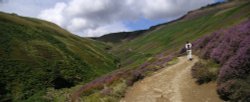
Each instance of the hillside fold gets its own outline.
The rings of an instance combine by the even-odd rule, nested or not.
[[[191,68],[199,59],[195,56],[193,61],[188,61],[186,57],[180,57],[178,58],[179,60],[177,64],[164,68],[164,69],[157,72],[153,75],[142,80],[136,83],[129,89],[128,90],[125,96],[120,102],[223,102],[223,101],[219,99],[219,97],[216,92],[216,83],[211,82],[211,83],[206,84],[202,85],[197,85],[191,75]]]

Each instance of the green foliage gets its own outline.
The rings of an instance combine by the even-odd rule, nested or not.
[[[130,68],[138,66],[147,60],[147,59],[151,57],[146,55],[151,53],[151,56],[155,54],[162,53],[160,52],[165,51],[169,54],[176,51],[180,50],[184,45],[187,40],[191,42],[203,36],[211,33],[220,29],[228,27],[241,22],[250,17],[249,14],[250,14],[249,10],[250,8],[249,3],[235,3],[233,6],[229,7],[230,9],[227,8],[225,12],[219,12],[225,10],[224,6],[217,5],[218,7],[203,8],[201,13],[192,12],[193,14],[188,15],[182,19],[166,24],[161,25],[155,28],[149,29],[146,34],[138,37],[134,39],[127,42],[125,41],[118,46],[113,47],[112,52],[120,58],[122,62],[122,66],[125,66],[126,68]],[[223,9],[217,9],[221,7]],[[196,15],[193,17],[191,16]]]
[[[215,5],[216,7],[212,6],[208,8],[202,8],[202,10],[197,10],[201,12],[194,11],[192,14],[187,15],[181,19],[177,20],[177,21],[155,27],[152,28],[146,31],[147,33],[141,35],[134,39],[127,41],[126,40],[118,44],[113,44],[111,52],[118,56],[121,62],[122,69],[129,69],[135,72],[130,75],[126,76],[126,79],[133,77],[129,83],[133,83],[141,78],[142,74],[150,75],[150,70],[147,74],[145,70],[135,70],[140,68],[147,62],[153,62],[159,58],[154,59],[155,55],[161,55],[162,52],[164,52],[163,57],[169,55],[174,53],[172,52],[178,52],[184,45],[187,40],[191,42],[206,35],[223,28],[229,27],[233,25],[238,24],[243,21],[249,18],[249,3],[235,3],[227,8],[223,7],[226,5]],[[206,82],[217,79],[218,71],[220,66],[212,61],[203,61],[196,65],[196,70],[195,77],[201,78],[202,82]],[[102,95],[97,91],[99,90],[95,90],[90,94],[81,96],[82,101],[102,101],[96,99],[104,99]],[[108,99],[105,101],[109,102],[109,98],[112,100],[116,98],[110,98],[117,95],[110,94],[110,90],[114,90],[109,88],[109,91],[103,91],[108,94],[104,96]],[[159,66],[155,65],[148,65],[153,68],[149,68],[152,72],[156,70]],[[175,63],[179,60],[176,59],[169,62],[170,65]],[[114,36],[109,36],[112,38]]]
[[[46,91],[44,90],[37,92],[32,96],[28,98],[30,99],[26,100],[24,101],[26,102],[49,102],[45,97],[44,99],[44,95]]]
[[[207,83],[211,81],[215,81],[218,77],[218,76],[220,65],[215,63],[215,62],[208,60],[202,60],[196,63],[195,64],[192,68],[192,74],[193,78],[195,78],[197,83],[200,84]]]
[[[117,59],[110,54],[106,52],[104,48],[106,47],[104,44],[88,39],[83,38],[73,35],[54,24],[44,21],[31,18],[20,17],[16,15],[5,14],[0,12],[0,80],[1,80],[0,84],[1,86],[0,101],[5,101],[9,100],[14,101],[30,101],[38,99],[39,100],[43,98],[39,96],[42,96],[45,92],[38,93],[42,90],[47,90],[45,89],[49,87],[60,88],[70,87],[75,85],[79,83],[85,83],[91,81],[97,77],[116,69]]]
[[[95,92],[89,95],[85,95],[79,99],[80,101],[87,102],[118,102],[123,96],[124,98],[124,94],[128,86],[127,85],[125,80],[121,80],[114,82],[112,85],[106,86],[100,90],[95,90]]]
[[[124,42],[120,45],[113,47],[112,52],[119,57],[118,59],[103,49],[111,49],[104,44],[96,41],[75,36],[54,24],[44,21],[36,19],[23,17],[13,14],[13,15],[2,13],[0,11],[0,84],[0,101],[32,101],[37,100],[46,101],[47,98],[42,97],[46,88],[66,88],[81,83],[86,83],[100,76],[116,69],[116,65],[121,62],[121,66],[124,68],[138,68],[140,65],[153,56],[163,51],[166,51],[166,55],[179,50],[187,40],[192,41],[216,30],[236,24],[250,17],[249,8],[249,2],[242,5],[234,5],[231,9],[221,13],[219,13],[220,9],[206,10],[209,12],[204,12],[198,16],[183,19],[170,23],[166,25],[162,25],[156,29],[151,29],[144,35],[136,38],[128,42]],[[109,87],[112,90],[110,94],[105,95],[99,90],[93,90],[97,93],[85,97],[84,99],[91,101],[98,101],[100,96],[103,100],[111,101],[111,102],[119,99],[124,91],[126,86],[122,81],[113,86]],[[210,73],[202,73],[210,78],[214,79],[217,69],[208,69],[213,67],[207,67],[205,63],[205,65],[201,72],[207,71]],[[64,98],[60,97],[57,101],[65,100]]]
[[[249,87],[250,82],[250,78],[249,77],[245,79],[237,79],[229,80],[226,82],[219,85],[217,91],[220,95],[220,97],[224,100],[232,102],[249,102],[250,100],[250,85]]]

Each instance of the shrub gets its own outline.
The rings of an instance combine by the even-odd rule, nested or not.
[[[191,68],[192,77],[195,78],[197,83],[200,84],[207,83],[211,81],[215,81],[216,80],[218,75],[219,65],[215,63],[212,61],[203,60],[201,61],[200,61],[196,63],[195,64],[192,68],[192,70]]]
[[[222,67],[219,72],[218,81],[218,86],[217,88],[218,92],[222,99],[227,100],[231,100],[233,101],[240,100],[248,102],[249,100],[250,91],[248,86],[250,86],[249,80],[250,74],[250,28],[250,20],[247,20],[247,21],[227,29],[222,29],[200,39],[194,42],[194,48],[198,53],[200,55],[204,58],[209,58],[220,64]],[[210,80],[203,76],[208,76],[208,70],[204,69],[200,69],[197,67],[203,67],[203,65],[201,64],[196,64],[193,69],[193,76],[199,80],[200,78],[203,81]]]
[[[248,81],[240,79],[235,79],[229,80],[225,82],[220,84],[217,89],[218,94],[219,94],[221,99],[228,101],[229,100],[233,102],[249,102],[250,100],[250,85],[249,87],[250,81],[250,77],[248,77]]]
[[[144,75],[142,75],[143,71],[139,69],[133,72],[132,73],[131,77],[127,79],[126,83],[127,82],[126,84],[129,86],[131,86],[136,82],[144,78]]]
[[[249,47],[250,41],[250,36],[244,39],[240,45],[240,49],[238,50],[236,55],[229,59],[229,61],[224,65],[220,71],[219,80],[219,85],[218,89],[217,89],[222,98],[226,100],[233,100],[237,101],[238,100],[243,100],[241,101],[246,102],[250,101],[250,77],[250,45]],[[229,82],[231,82],[230,84],[226,84]]]
[[[219,76],[220,82],[223,82],[229,79],[240,78],[244,79],[249,76],[250,72],[250,45],[250,36],[246,38],[242,41],[242,42],[238,51],[237,51],[236,55],[229,59],[229,60],[222,68],[220,72],[220,78]]]

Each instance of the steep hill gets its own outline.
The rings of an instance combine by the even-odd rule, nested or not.
[[[123,32],[115,33],[104,35],[100,37],[96,37],[91,39],[102,41],[108,43],[119,43],[123,41],[124,40],[131,40],[135,38],[140,36],[141,35],[145,34],[147,30],[139,30],[141,31],[127,32]]]
[[[73,99],[74,100],[78,98],[87,102],[96,101],[106,100],[111,101],[117,100],[122,97],[125,89],[132,84],[146,76],[153,71],[163,68],[164,65],[174,57],[178,56],[178,52],[184,52],[181,50],[186,42],[187,41],[193,42],[199,39],[209,35],[220,30],[226,29],[235,26],[239,25],[243,22],[245,22],[249,19],[250,15],[250,0],[230,0],[229,2],[218,4],[209,5],[200,9],[190,12],[184,16],[179,19],[175,21],[163,24],[156,26],[152,29],[147,30],[145,35],[145,33],[131,40],[125,40],[119,44],[115,44],[110,51],[120,58],[122,70],[118,70],[111,75],[100,78],[87,84],[77,91]],[[226,90],[229,88],[239,84],[231,84],[231,86],[227,86],[217,91],[224,92],[233,92],[230,90]],[[230,97],[235,97],[232,95],[241,95],[243,88],[241,91],[235,94],[230,94]],[[249,86],[246,82],[239,83],[244,84],[242,88]],[[221,63],[214,62],[218,63],[210,62],[216,66]],[[232,40],[235,37],[230,36]],[[215,42],[224,42],[219,40]],[[233,81],[228,82],[235,83],[234,79]],[[228,99],[227,95],[223,97]],[[228,95],[228,93],[221,93],[223,94]],[[224,86],[228,84],[223,83]],[[237,92],[235,88],[233,91]],[[195,54],[199,53],[195,51]],[[108,85],[111,83],[110,87]]]
[[[204,7],[198,10],[193,11],[184,16],[176,21],[165,24],[158,26],[151,30],[147,31],[147,34],[143,36],[140,36],[132,40],[123,43],[113,48],[113,53],[120,57],[122,62],[122,66],[126,66],[130,67],[139,65],[149,58],[158,53],[160,53],[165,50],[169,55],[170,53],[180,49],[186,41],[194,41],[199,38],[203,36],[211,33],[220,29],[226,28],[244,21],[248,19],[250,15],[249,11],[250,7],[249,1],[232,1],[230,2],[224,3],[216,5],[209,5],[208,7]]]
[[[229,2],[217,5],[212,5],[190,12],[179,20],[163,25],[156,27],[154,30],[148,31],[146,35],[139,37],[127,42],[125,42],[118,46],[113,49],[114,53],[121,58],[122,66],[129,68],[138,68],[141,64],[150,59],[156,54],[160,54],[164,51],[163,55],[167,55],[180,50],[187,40],[193,42],[200,38],[205,36],[210,35],[207,39],[203,40],[205,45],[202,49],[201,54],[203,58],[209,59],[214,61],[220,65],[218,76],[218,85],[217,90],[221,98],[225,100],[237,101],[241,100],[241,101],[245,102],[249,101],[249,69],[247,69],[249,66],[249,33],[250,1],[248,0],[245,1],[241,0],[234,0]],[[235,25],[237,27],[230,28]],[[196,42],[194,44],[201,44]]]
[[[87,102],[109,101],[116,101],[123,96],[124,90],[135,82],[155,71],[161,69],[168,62],[175,57],[186,41],[194,41],[219,30],[228,28],[232,26],[237,25],[249,19],[250,15],[250,5],[249,0],[234,0],[223,4],[212,5],[190,12],[178,20],[156,26],[142,33],[138,32],[124,33],[118,33],[118,35],[100,38],[103,41],[107,42],[120,43],[113,46],[107,46],[99,42],[73,35],[54,24],[44,21],[31,18],[21,17],[14,14],[10,14],[0,13],[0,67],[1,71],[0,78],[0,101],[43,101],[42,96],[47,92],[46,88],[53,88],[58,89],[73,86],[82,82],[84,85],[75,92],[69,93],[71,95],[53,94],[50,97],[51,101],[58,96],[63,98],[58,102],[73,100],[83,100]],[[117,64],[121,69],[112,72],[102,77],[97,77],[116,69]],[[113,57],[110,53],[115,54],[118,58]],[[222,92],[229,90],[218,90]],[[110,52],[104,51],[108,49]],[[231,68],[225,68],[226,70]],[[96,78],[96,80],[90,81]]]
[[[82,83],[88,82],[94,79],[99,76],[109,72],[116,69],[116,64],[118,61],[114,56],[106,52],[105,49],[107,46],[99,42],[89,39],[82,38],[74,35],[54,24],[44,21],[36,19],[31,18],[21,17],[15,14],[8,14],[0,12],[0,80],[1,91],[0,92],[0,101],[17,101],[28,100],[32,98],[32,96],[36,97],[44,94],[44,90],[49,87],[53,87],[57,89],[73,86],[81,82]]]

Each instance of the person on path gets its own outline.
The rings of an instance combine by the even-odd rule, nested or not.
[[[185,45],[186,50],[187,54],[188,61],[189,59],[191,62],[192,58],[192,51],[191,47],[192,49],[192,45],[188,40]]]

